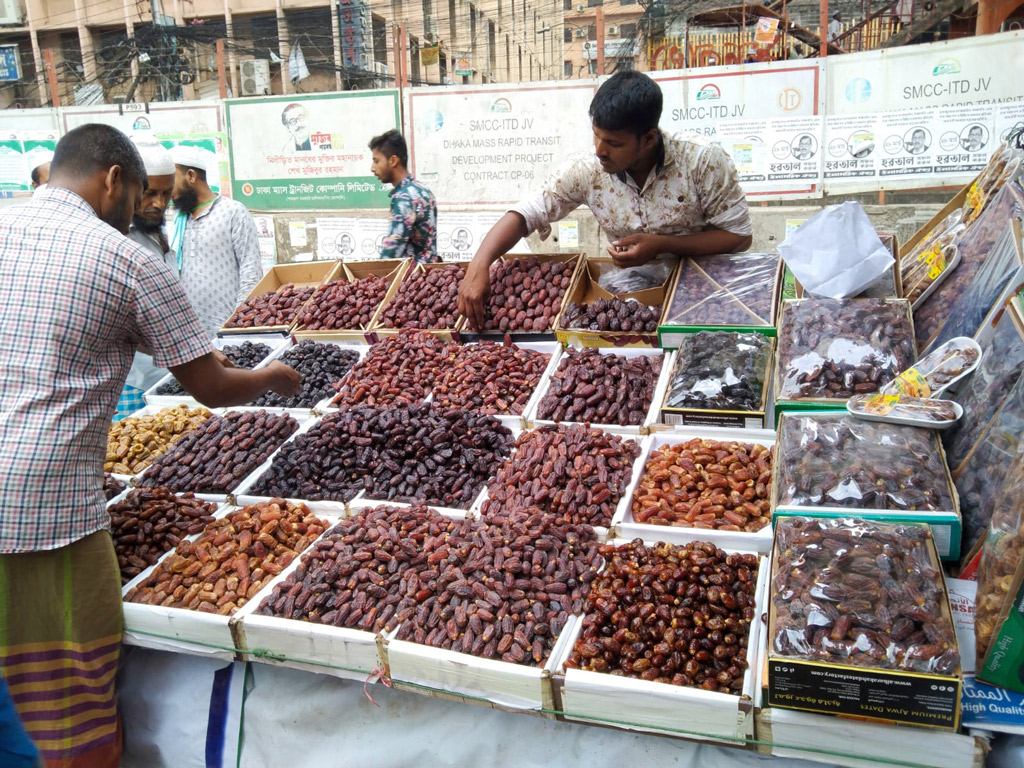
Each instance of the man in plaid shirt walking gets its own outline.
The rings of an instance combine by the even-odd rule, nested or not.
[[[125,236],[147,182],[138,152],[126,136],[109,126],[91,124],[71,130],[56,147],[48,188],[27,204],[0,212],[0,327],[6,340],[0,352],[0,573],[0,667],[27,730],[52,768],[117,767],[121,748],[114,687],[122,630],[119,570],[108,528],[102,469],[108,427],[136,349],[151,351],[156,365],[169,368],[188,391],[209,407],[247,403],[269,390],[292,395],[301,384],[297,372],[279,363],[257,371],[224,368],[218,361],[184,293],[167,267]]]

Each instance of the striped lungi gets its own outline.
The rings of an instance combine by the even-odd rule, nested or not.
[[[117,768],[121,752],[121,738],[114,684],[119,662],[122,628],[119,570],[109,532],[99,531],[58,550],[0,555],[0,667],[25,727],[51,768]]]

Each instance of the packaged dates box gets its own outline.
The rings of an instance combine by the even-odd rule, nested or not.
[[[385,314],[389,306],[403,287],[415,279],[422,279],[422,276],[437,270],[450,269],[459,269],[464,277],[466,265],[447,262],[417,264],[410,263],[399,279],[393,282],[373,319],[369,334],[371,343],[391,336],[400,334],[402,330],[414,328],[425,331],[445,341],[459,341],[459,335],[455,329],[459,324],[459,317],[457,307],[451,308],[454,318],[449,327],[435,327],[419,328],[415,325],[405,324],[402,329],[391,327],[385,324]]]
[[[283,285],[292,284],[298,289],[309,288],[314,290],[327,282],[341,270],[341,264],[338,260],[318,262],[280,264],[272,266],[250,293],[246,301],[263,295],[277,292]],[[218,335],[229,335],[266,332],[277,333],[288,333],[294,325],[295,319],[301,311],[301,306],[292,321],[286,324],[264,326],[230,327],[226,324],[219,330]]]
[[[924,525],[894,525],[850,517],[839,519],[792,518],[776,524],[776,538],[773,552],[767,645],[768,706],[896,724],[923,726],[954,731],[959,727],[962,677],[958,646],[946,587],[933,537]]]
[[[600,285],[599,280],[604,273],[615,268],[612,258],[588,258],[583,261],[567,294],[561,319],[556,331],[558,341],[567,346],[590,347],[659,347],[658,326],[663,316],[669,288],[678,269],[678,265],[670,272],[667,280],[661,286],[619,294],[611,293]],[[611,301],[617,298],[626,302],[633,302],[654,309],[656,313],[653,330],[632,328],[628,331],[620,330],[596,330],[568,327],[567,311],[571,304],[590,305],[600,300]]]

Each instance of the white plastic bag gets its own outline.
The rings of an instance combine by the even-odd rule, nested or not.
[[[867,215],[858,202],[848,201],[841,204],[827,207],[807,221],[778,247],[781,256],[809,295],[839,299],[854,297],[893,268],[894,259],[877,235]]]

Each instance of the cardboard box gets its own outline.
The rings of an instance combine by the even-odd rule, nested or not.
[[[729,429],[766,429],[772,425],[768,415],[771,404],[770,399],[770,391],[776,343],[774,338],[765,337],[769,345],[762,377],[761,406],[755,410],[748,411],[736,410],[723,410],[669,406],[668,402],[671,395],[672,381],[679,366],[686,364],[686,358],[681,352],[677,352],[668,376],[668,381],[658,416],[658,421],[649,425],[651,431],[659,431],[663,428],[670,429],[682,427],[719,427]],[[684,344],[686,340],[680,340],[680,345]]]
[[[536,257],[539,263],[550,262],[572,263],[572,267],[569,274],[570,279],[569,286],[566,290],[550,328],[543,331],[510,331],[506,332],[495,329],[482,331],[474,331],[464,316],[460,317],[456,330],[463,341],[486,339],[503,338],[507,335],[514,341],[543,341],[556,340],[555,329],[559,327],[561,314],[567,303],[569,293],[578,272],[582,268],[584,253],[555,253],[551,254],[505,254],[498,261],[522,260]]]
[[[740,253],[683,259],[667,292],[665,309],[659,329],[660,345],[664,348],[676,348],[684,334],[705,330],[752,331],[775,336],[775,311],[781,286],[783,261],[775,254]],[[722,323],[713,319],[712,310],[720,317],[725,313],[729,321]],[[683,290],[687,296],[676,298]],[[755,311],[748,304],[760,308]],[[751,280],[754,274],[759,282]]]
[[[652,400],[641,424],[631,425],[608,424],[593,422],[592,427],[634,436],[646,434],[650,431],[648,425],[656,421],[663,400],[674,361],[674,353],[666,350],[634,347],[622,349],[602,348],[597,351],[602,355],[619,355],[625,358],[663,356],[660,374],[656,382]],[[568,424],[579,423],[570,421],[557,422],[539,417],[540,402],[549,391],[552,382],[563,360],[568,356],[563,350],[553,368],[548,369],[552,372],[543,379],[537,390],[532,409],[524,415],[525,423],[530,427],[559,423]]]
[[[373,275],[380,276],[388,282],[388,288],[382,301],[376,308],[368,323],[364,327],[324,330],[311,330],[303,328],[297,320],[293,327],[293,337],[299,340],[306,339],[340,341],[371,344],[376,339],[371,330],[382,307],[394,293],[399,283],[411,266],[411,259],[379,259],[365,262],[340,262],[338,270],[318,289],[322,290],[334,282],[354,282]],[[315,293],[309,302],[316,302],[319,298]]]
[[[247,297],[246,301],[262,295],[275,292],[284,285],[290,283],[300,288],[307,287],[317,288],[334,277],[341,270],[341,261],[322,261],[302,263],[282,264],[271,266]],[[230,335],[260,333],[264,332],[287,333],[295,326],[295,320],[285,325],[237,328],[222,327],[217,335]],[[301,308],[296,316],[301,313]]]
[[[736,441],[774,447],[776,432],[767,430],[741,430],[706,428],[689,428],[685,430],[652,434],[642,440],[640,456],[634,465],[630,482],[617,507],[610,526],[616,537],[628,540],[639,538],[650,541],[662,541],[674,544],[684,544],[691,541],[709,541],[727,551],[739,550],[752,551],[762,554],[770,553],[773,541],[773,536],[771,523],[756,532],[703,529],[641,523],[634,520],[632,510],[634,495],[652,454],[665,445],[676,445],[696,438],[719,441]]]
[[[779,331],[775,357],[775,370],[773,380],[773,387],[776,399],[775,404],[776,424],[782,412],[827,411],[845,411],[847,398],[793,397],[782,398],[784,377],[791,360],[785,359],[785,342],[790,332],[788,326],[790,314],[803,302],[816,301],[816,299],[797,299],[784,301],[779,316]],[[886,299],[884,302],[906,318],[910,332],[911,344],[913,344],[913,318],[909,302],[904,299]],[[895,370],[893,378],[900,372]],[[879,388],[886,382],[879,382]],[[859,300],[850,298],[850,302]]]
[[[663,317],[668,289],[679,267],[674,268],[667,281],[659,287],[616,295],[604,289],[599,283],[600,276],[610,268],[615,267],[612,258],[591,258],[587,257],[577,273],[564,305],[567,309],[570,304],[591,304],[600,299],[611,300],[617,297],[623,300],[634,300],[646,306],[659,308],[658,324]],[[564,328],[560,326],[555,330],[558,341],[567,346],[590,347],[659,347],[657,328],[653,331],[598,331],[570,328]]]
[[[773,461],[772,500],[772,512],[773,526],[779,519],[789,516],[800,516],[818,518],[836,518],[853,517],[884,522],[905,524],[922,522],[930,527],[936,548],[942,560],[957,560],[960,555],[962,524],[959,497],[949,473],[944,450],[935,430],[930,432],[938,460],[942,465],[948,492],[953,503],[953,508],[949,510],[891,510],[825,505],[803,505],[782,500],[781,474],[786,448],[782,439],[786,419],[815,415],[819,419],[852,418],[845,411],[833,413],[785,413],[780,416],[779,439]],[[884,424],[895,432],[905,429],[921,429]]]
[[[768,644],[768,706],[837,715],[875,721],[931,727],[955,731],[959,727],[961,680],[959,667],[954,675],[930,674],[891,669],[879,669],[806,659],[777,654],[772,641],[778,631],[776,606],[773,599],[769,607]],[[942,580],[938,556],[933,540],[929,537],[927,545],[931,562]],[[941,608],[952,629],[953,625],[944,579]],[[773,553],[772,583],[775,584],[780,562],[778,548]]]
[[[414,276],[426,273],[434,270],[455,267],[462,268],[464,277],[465,264],[446,263],[410,264],[402,274],[400,280],[395,280],[392,284],[373,319],[370,329],[371,343],[381,339],[401,333],[402,329],[386,327],[382,326],[382,317],[388,305],[394,298],[404,284],[412,280]],[[459,323],[459,317],[457,316],[451,328],[433,328],[419,329],[446,341],[459,341],[459,336],[455,329]]]
[[[754,731],[754,699],[758,685],[763,632],[762,620],[753,620],[751,624],[747,649],[748,667],[744,674],[741,696],[576,669],[565,669],[565,665],[582,628],[582,621],[575,625],[558,666],[558,674],[554,681],[561,702],[562,720],[710,742],[723,741],[733,745],[752,739]],[[755,595],[755,617],[760,617],[766,610],[769,565],[766,557],[760,556]],[[628,542],[620,540],[612,543],[620,545]],[[752,555],[740,550],[727,550]]]

